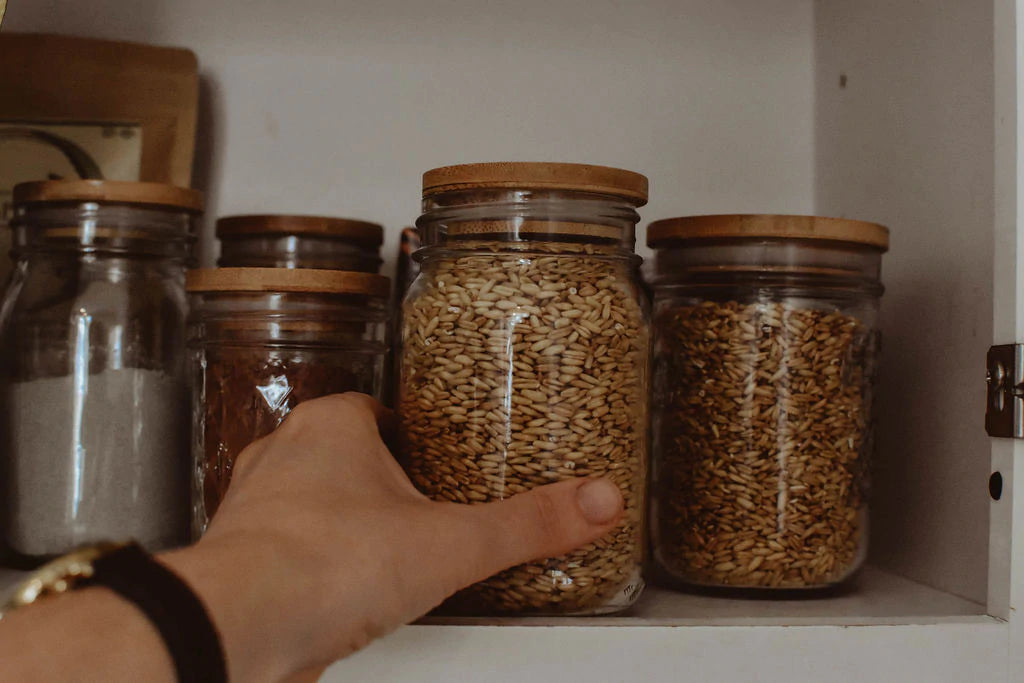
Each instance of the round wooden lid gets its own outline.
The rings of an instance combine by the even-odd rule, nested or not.
[[[197,190],[159,183],[103,180],[75,180],[34,181],[17,184],[13,191],[13,200],[15,204],[32,203],[80,201],[122,203],[176,208],[195,213],[203,212],[204,205],[203,194]]]
[[[889,246],[889,229],[881,225],[864,221],[814,216],[751,214],[728,214],[681,217],[661,220],[651,223],[647,231],[647,244],[651,247],[658,247],[673,243],[702,240],[737,238],[773,238],[819,240],[860,244],[887,251]]]
[[[186,289],[190,292],[287,292],[357,294],[383,298],[388,298],[391,283],[387,277],[359,272],[313,269],[257,268],[204,268],[188,271],[186,278]]]
[[[584,191],[610,195],[629,200],[637,206],[646,204],[648,197],[648,178],[638,173],[610,167],[582,164],[535,162],[492,162],[448,166],[430,170],[423,174],[423,198],[445,192],[462,190],[507,188],[512,189],[546,189]]]
[[[296,215],[240,215],[224,217],[216,221],[216,234],[218,238],[255,235],[279,235],[296,234],[336,238],[378,248],[383,243],[383,229],[381,225],[369,222],[352,219],[320,216]]]

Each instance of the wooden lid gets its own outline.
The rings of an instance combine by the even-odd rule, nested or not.
[[[296,234],[343,239],[373,247],[379,247],[383,241],[383,229],[381,225],[369,222],[352,219],[320,216],[294,215],[238,215],[220,218],[216,223],[216,235],[221,238],[239,236],[262,235],[281,235]]]
[[[13,192],[13,200],[15,204],[31,203],[80,201],[136,204],[176,208],[195,213],[201,213],[204,207],[203,194],[197,190],[159,183],[103,180],[54,180],[26,182],[16,185]]]
[[[661,220],[651,223],[647,231],[647,245],[653,247],[688,241],[739,238],[772,238],[818,240],[859,244],[887,251],[889,246],[889,229],[878,224],[863,221],[814,216],[743,214],[680,217]]]
[[[357,294],[385,298],[389,296],[390,284],[388,277],[359,272],[313,269],[256,268],[206,268],[189,271],[186,278],[186,289],[190,292],[287,292]]]
[[[581,164],[536,162],[496,162],[448,166],[427,171],[423,176],[423,198],[445,192],[475,189],[547,189],[591,192],[615,196],[630,200],[636,207],[646,204],[648,197],[648,179],[641,174],[611,167]]]
[[[596,224],[558,221],[536,221],[526,220],[521,222],[498,221],[469,221],[461,223],[452,222],[447,227],[447,236],[454,237],[489,236],[492,240],[494,235],[536,236],[551,235],[588,237],[621,240],[624,232],[621,227]]]

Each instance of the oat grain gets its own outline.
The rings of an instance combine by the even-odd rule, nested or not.
[[[475,503],[500,500],[543,484],[578,476],[606,476],[620,486],[627,507],[622,522],[610,535],[565,556],[520,565],[465,590],[450,603],[458,612],[571,613],[596,609],[637,578],[642,554],[646,466],[648,328],[628,260],[610,257],[595,246],[531,244],[528,251],[510,252],[510,246],[482,243],[476,247],[484,251],[426,260],[419,280],[405,303],[400,410],[403,433],[403,463],[415,486],[433,499]],[[492,293],[500,297],[493,302],[484,299]],[[459,477],[449,474],[461,464]]]
[[[841,580],[860,563],[866,544],[865,478],[870,439],[870,401],[874,346],[872,334],[857,318],[837,312],[795,307],[785,303],[708,302],[672,307],[660,312],[656,321],[658,381],[655,550],[659,562],[671,573],[690,582],[707,585],[798,588],[829,585]]]

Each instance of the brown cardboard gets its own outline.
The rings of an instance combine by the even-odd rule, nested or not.
[[[0,169],[0,288],[6,280],[10,266],[6,254],[11,240],[6,224],[13,184],[21,181],[100,176],[112,180],[140,180],[188,187],[191,183],[198,95],[197,59],[190,50],[58,35],[0,33],[0,163],[6,166]]]
[[[95,123],[104,122],[138,124],[142,126],[143,145],[139,180],[189,186],[191,181],[198,94],[197,59],[190,50],[55,35],[3,33],[0,39],[0,120],[12,120]]]

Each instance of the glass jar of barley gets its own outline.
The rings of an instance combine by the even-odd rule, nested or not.
[[[620,486],[627,510],[614,532],[572,553],[517,566],[463,591],[447,602],[441,612],[464,614],[594,614],[619,611],[631,605],[640,595],[647,452],[649,313],[638,279],[639,257],[633,253],[636,208],[647,201],[647,179],[636,173],[597,166],[543,163],[493,163],[438,168],[424,174],[423,215],[418,222],[424,245],[416,254],[422,269],[404,300],[399,407],[402,429],[403,464],[416,487],[434,499],[470,504],[497,501],[544,484],[575,477],[605,476]]]
[[[872,440],[871,404],[879,339],[875,321],[883,288],[879,280],[882,253],[888,249],[888,229],[873,223],[807,216],[725,215],[669,219],[649,225],[648,244],[655,248],[654,441],[652,537],[655,560],[668,575],[692,584],[761,589],[805,589],[832,586],[851,577],[865,560],[868,538],[866,487]]]

